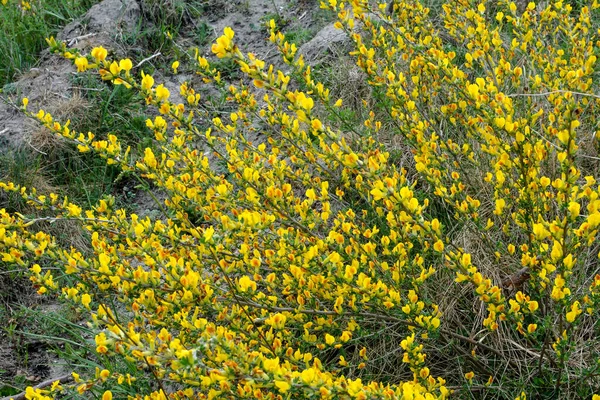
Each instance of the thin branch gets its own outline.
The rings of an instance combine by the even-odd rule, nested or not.
[[[68,41],[68,47],[70,47],[77,43],[79,40],[94,36],[98,33],[93,32],[85,35],[80,36],[73,38]]]
[[[587,97],[591,97],[595,98],[600,99],[600,95],[595,95],[595,94],[579,92],[567,90],[557,90],[553,91],[538,93],[520,93],[510,94],[506,97],[532,97],[547,96],[555,94],[564,93],[570,93],[574,95],[578,95]]]
[[[0,275],[14,273],[23,272],[23,270],[10,270],[6,271],[0,271]]]
[[[160,52],[158,52],[154,54],[153,55],[146,58],[142,60],[136,65],[132,68],[137,68],[141,66],[143,64],[157,57],[162,55],[162,53]]]
[[[42,151],[38,149],[29,141],[25,142],[34,150],[40,154],[47,156],[48,155],[47,153]]]
[[[35,389],[43,389],[47,387],[52,385],[53,383],[57,381],[61,384],[67,383],[73,380],[72,375],[68,374],[70,375],[65,375],[60,377],[51,379],[44,381],[37,385],[32,388]],[[0,400],[22,400],[26,399],[26,392],[22,392],[16,395],[0,398]]]

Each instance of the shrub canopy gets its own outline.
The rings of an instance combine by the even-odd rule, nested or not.
[[[51,50],[72,60],[79,71],[96,70],[103,79],[137,92],[158,114],[148,122],[156,143],[139,154],[123,146],[115,135],[97,139],[93,133],[77,133],[45,112],[23,110],[55,133],[72,141],[82,152],[93,151],[128,174],[142,176],[165,195],[160,218],[141,217],[117,208],[109,197],[87,211],[56,194],[43,195],[8,182],[0,184],[5,191],[16,192],[45,214],[28,216],[0,211],[0,252],[3,262],[27,266],[40,293],[55,292],[88,312],[90,323],[97,329],[96,352],[111,367],[78,379],[77,390],[120,398],[445,398],[451,395],[511,398],[591,397],[599,384],[598,318],[600,291],[598,230],[600,219],[597,97],[598,3],[583,7],[560,1],[520,8],[512,2],[449,1],[438,16],[414,0],[393,1],[392,11],[364,0],[328,1],[321,6],[337,13],[337,27],[346,31],[355,46],[351,53],[371,88],[367,118],[356,123],[341,100],[335,99],[271,21],[271,41],[277,45],[291,72],[281,72],[239,49],[229,27],[211,48],[217,61],[193,55],[193,67],[202,80],[227,94],[227,112],[214,112],[202,89],[187,82],[180,87],[181,103],[174,102],[168,89],[148,74],[134,75],[130,59],[110,60],[102,47],[84,55],[51,38]],[[89,233],[89,249],[63,248],[54,237],[35,228],[39,222],[57,219],[77,220]],[[234,60],[244,78],[227,84],[217,67],[223,58]],[[31,398],[44,398],[62,389],[58,386],[49,391],[30,390]]]

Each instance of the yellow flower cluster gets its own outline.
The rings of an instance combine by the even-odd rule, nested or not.
[[[123,146],[115,134],[99,139],[92,133],[77,133],[45,111],[29,112],[24,98],[22,111],[85,152],[92,151],[123,170],[147,179],[166,193],[164,216],[153,220],[117,208],[110,197],[87,210],[54,194],[45,196],[5,181],[0,188],[21,195],[30,205],[53,213],[53,219],[78,220],[90,233],[90,252],[62,248],[52,236],[34,230],[38,218],[0,211],[0,253],[2,261],[28,267],[40,293],[55,292],[87,312],[95,329],[95,351],[104,357],[120,358],[152,372],[159,389],[137,398],[266,398],[387,398],[432,399],[450,396],[446,382],[469,385],[486,375],[485,390],[493,390],[491,372],[503,365],[502,390],[523,399],[519,366],[487,341],[496,335],[515,335],[505,342],[538,356],[534,363],[541,379],[554,379],[549,386],[569,390],[574,375],[583,377],[577,385],[598,374],[598,357],[576,372],[568,357],[581,349],[585,326],[596,328],[600,297],[600,277],[592,267],[598,261],[597,236],[600,225],[600,188],[581,145],[597,126],[596,53],[600,47],[591,20],[600,7],[597,1],[576,11],[559,0],[542,7],[531,3],[521,12],[513,2],[450,1],[442,8],[443,34],[418,0],[393,1],[391,14],[365,0],[329,0],[321,6],[338,14],[337,27],[345,30],[354,43],[353,57],[379,99],[383,113],[372,111],[356,130],[360,137],[338,130],[326,116],[351,126],[339,110],[344,102],[334,99],[272,21],[269,36],[293,71],[288,74],[237,48],[231,27],[211,47],[216,58],[230,58],[247,79],[230,86],[207,58],[194,56],[195,69],[205,83],[223,91],[233,106],[229,114],[212,115],[191,82],[180,85],[181,103],[172,103],[170,91],[148,74],[133,75],[131,59],[112,60],[101,46],[85,55],[49,38],[51,50],[71,60],[79,72],[96,71],[103,79],[138,92],[158,113],[146,122],[156,142],[138,154]],[[369,347],[376,336],[392,337],[403,355],[396,365],[400,379],[363,381],[378,365]],[[136,378],[106,369],[77,382],[76,390],[110,400],[119,386],[130,386]],[[457,326],[446,322],[435,281],[448,277],[449,290],[466,286],[462,301],[470,301]],[[373,138],[387,125],[411,148],[414,163],[404,169],[395,165],[389,152]],[[440,377],[431,356],[450,364],[457,360],[442,349],[455,343],[483,373],[453,371]],[[62,280],[56,269],[75,279]],[[293,75],[302,85],[291,85]],[[471,236],[461,239],[458,229]]]
[[[33,12],[33,8],[31,2],[30,2],[23,0],[18,0],[13,1],[7,0],[1,0],[0,3],[4,6],[9,7],[11,6],[20,8],[24,13],[27,12]],[[13,4],[10,3],[15,3]]]

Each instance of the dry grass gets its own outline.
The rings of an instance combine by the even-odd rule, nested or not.
[[[52,160],[58,157],[62,157],[67,153],[72,154],[76,153],[72,145],[62,138],[53,133],[47,129],[36,123],[35,128],[31,131],[29,141],[32,146]],[[51,102],[46,111],[50,112],[56,120],[63,121],[71,120],[74,121],[82,121],[91,106],[81,95],[79,92],[74,92],[69,98],[65,99],[62,98],[58,101]]]

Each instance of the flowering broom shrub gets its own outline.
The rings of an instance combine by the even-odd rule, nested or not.
[[[226,92],[233,112],[212,114],[199,91],[187,82],[179,88],[184,104],[173,103],[168,89],[149,75],[134,76],[130,59],[111,60],[101,46],[84,55],[51,38],[51,50],[72,60],[78,71],[97,71],[103,79],[138,92],[158,115],[147,122],[155,137],[155,146],[137,155],[112,135],[99,141],[93,134],[76,132],[44,111],[29,112],[24,98],[23,111],[85,152],[93,151],[128,174],[141,175],[167,194],[162,219],[143,218],[116,208],[109,197],[87,211],[59,195],[38,195],[34,189],[0,182],[3,190],[16,193],[46,214],[34,217],[0,211],[0,250],[2,261],[28,267],[39,293],[56,293],[88,312],[99,357],[135,365],[139,372],[126,375],[117,367],[76,379],[75,390],[108,398],[259,398],[378,398],[434,399],[475,393],[477,397],[522,398],[595,397],[600,372],[598,312],[600,308],[599,242],[598,125],[597,67],[599,2],[576,9],[563,0],[519,9],[513,2],[449,1],[443,8],[440,25],[417,0],[394,1],[388,14],[386,4],[329,0],[321,6],[337,13],[337,27],[346,31],[355,45],[352,54],[372,89],[370,117],[358,125],[344,117],[342,100],[333,99],[272,21],[270,40],[277,45],[291,72],[281,72],[239,49],[229,27],[211,48],[215,56],[235,61],[245,79],[228,85],[212,62],[196,55],[193,66],[204,82]],[[35,228],[40,221],[77,220],[89,233],[89,249],[64,248],[51,236]],[[414,162],[399,166],[376,137],[382,133],[399,136]],[[47,390],[29,389],[29,398],[45,399],[70,388],[55,385]],[[134,382],[152,377],[146,394]]]

